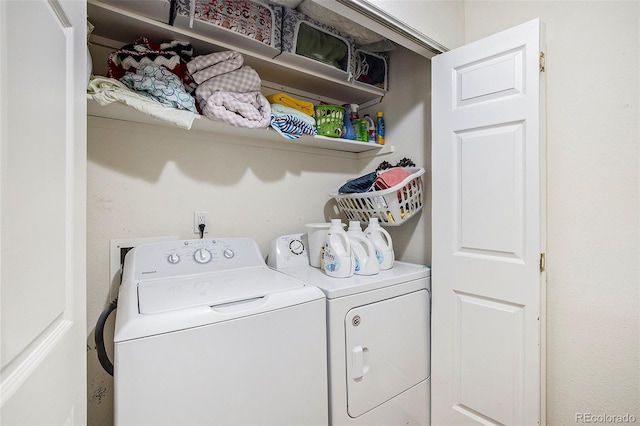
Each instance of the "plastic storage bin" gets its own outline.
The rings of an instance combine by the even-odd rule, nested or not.
[[[355,48],[353,39],[349,36],[341,33],[331,27],[314,20],[303,14],[287,7],[283,7],[282,32],[282,53],[277,56],[277,60],[283,62],[339,79],[347,81],[353,78],[353,69],[355,58]]]
[[[314,105],[314,116],[316,123],[317,134],[319,135],[331,137],[341,137],[342,128],[344,121],[344,115],[346,110],[344,107],[336,105]]]
[[[238,47],[239,49],[243,49],[273,58],[281,52],[281,33],[282,7],[265,1],[255,0],[195,0],[195,9],[192,31]],[[190,28],[191,6],[191,0],[175,0],[175,11],[174,26],[184,28]]]
[[[404,168],[410,175],[400,183],[390,188],[384,190],[359,193],[342,194],[338,192],[339,187],[334,190],[330,194],[336,201],[341,212],[350,220],[355,220],[368,223],[370,218],[376,217],[381,225],[394,226],[399,226],[418,213],[423,208],[423,187],[422,176],[426,171],[422,168]]]

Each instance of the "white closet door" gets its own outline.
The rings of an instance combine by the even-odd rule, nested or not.
[[[30,1],[0,1],[0,79],[1,243],[0,356],[1,366],[0,423],[10,425],[48,424],[86,424],[85,214],[86,156],[86,3],[77,1],[34,0]]]
[[[540,265],[545,242],[544,167],[543,74],[540,70],[541,21],[534,20],[514,28],[433,58],[432,100],[433,134],[433,226],[432,422],[436,425],[490,424],[535,425],[545,420],[541,414],[544,395],[543,374],[544,274]]]

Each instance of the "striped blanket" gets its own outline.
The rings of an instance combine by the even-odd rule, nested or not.
[[[128,72],[136,73],[136,69],[152,64],[165,67],[180,78],[184,85],[187,91],[191,92],[195,89],[196,84],[187,68],[187,62],[190,61],[193,54],[193,46],[187,42],[173,41],[165,43],[156,43],[144,37],[140,37],[134,43],[123,46],[122,48],[109,54],[107,61],[108,68],[107,75],[109,78],[120,79]]]
[[[270,126],[287,139],[296,139],[303,135],[316,135],[317,131],[315,125],[315,119],[300,111],[294,108],[285,106],[280,104],[271,104],[271,111]]]

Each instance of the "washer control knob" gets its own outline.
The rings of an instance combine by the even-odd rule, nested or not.
[[[230,259],[234,257],[235,256],[235,252],[231,249],[228,248],[223,251],[224,258]]]
[[[198,263],[203,264],[207,263],[211,260],[212,256],[210,252],[206,249],[202,248],[195,250],[193,257],[194,255],[194,260]]]
[[[167,259],[170,264],[177,264],[179,261],[180,263],[180,256],[178,255],[179,254],[173,253],[169,255]]]

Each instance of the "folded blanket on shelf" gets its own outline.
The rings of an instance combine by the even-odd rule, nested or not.
[[[162,66],[151,64],[136,69],[136,73],[127,72],[120,80],[130,88],[147,95],[167,106],[190,111],[196,114],[198,113],[196,107],[194,98],[186,91],[180,78]]]
[[[271,104],[279,104],[294,108],[310,116],[314,116],[314,107],[313,103],[297,99],[291,96],[284,93],[277,93],[275,94],[269,95],[266,97]]]
[[[108,66],[107,77],[118,79],[124,76],[126,72],[135,72],[139,68],[149,64],[153,64],[165,67],[178,76],[182,81],[188,91],[191,92],[195,89],[196,84],[188,70],[186,62],[190,61],[193,54],[193,46],[187,42],[173,41],[166,43],[155,43],[144,37],[140,37],[134,43],[126,45],[110,54],[107,61]]]
[[[223,51],[205,55],[198,56],[187,63],[187,67],[196,83],[201,84],[210,78],[236,70],[243,66],[244,58],[239,52],[233,51]]]
[[[290,107],[273,103],[271,106],[271,113],[270,126],[287,139],[298,139],[302,134],[311,135],[316,135],[317,131],[315,125],[315,119],[300,111]]]
[[[311,125],[297,116],[291,115],[276,115],[272,113],[271,115],[270,122],[271,127],[273,128],[284,137],[288,139],[295,139],[299,138],[303,135],[316,135],[317,133],[315,126]]]
[[[191,128],[196,115],[189,111],[170,108],[142,94],[128,88],[126,85],[115,79],[99,76],[95,76],[90,81],[87,88],[87,93],[96,101],[101,105],[104,106],[114,102],[118,102],[129,106],[140,112],[147,114],[162,121],[176,126],[180,128],[189,129]]]
[[[271,111],[270,105],[264,96],[259,92],[240,93],[234,92],[217,91],[209,96],[201,105],[203,115],[215,120],[221,121],[238,127],[255,128],[265,128],[269,126]]]
[[[209,79],[197,87],[196,92],[196,98],[202,109],[204,104],[212,94],[219,91],[228,92],[244,93],[251,92],[256,92],[260,91],[261,84],[261,80],[257,72],[249,66],[244,66],[239,69]]]
[[[278,117],[283,116],[292,116],[296,117],[311,126],[315,126],[316,122],[314,117],[308,115],[294,108],[289,107],[279,104],[271,104],[271,110],[272,114]]]

